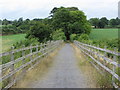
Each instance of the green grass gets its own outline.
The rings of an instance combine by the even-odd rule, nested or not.
[[[15,43],[25,39],[25,35],[27,34],[15,34],[17,35],[12,35],[0,36],[0,46],[3,48],[0,48],[0,53],[7,51],[9,49],[10,49],[11,46]]]
[[[118,38],[118,29],[92,29],[92,30],[89,36],[90,36],[90,39],[95,40],[105,40],[106,38],[106,40],[110,39],[114,39]]]

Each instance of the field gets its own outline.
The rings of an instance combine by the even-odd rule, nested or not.
[[[0,47],[3,47],[1,48],[0,49],[0,53],[3,52],[8,51],[6,50],[10,49],[11,46],[15,43],[25,39],[25,35],[27,34],[15,34],[17,35],[12,35],[0,36]]]
[[[89,36],[90,36],[90,39],[95,40],[100,40],[107,39],[105,40],[109,39],[113,39],[118,38],[118,29],[92,29],[92,30]],[[0,36],[0,53],[3,52],[8,51],[6,50],[10,49],[11,46],[15,43],[25,39],[25,35],[27,34],[15,34],[17,35],[12,35]]]
[[[118,38],[118,29],[92,29],[92,30],[89,36],[90,36],[90,39],[95,40],[101,40],[106,39],[106,40],[110,39],[114,39]]]

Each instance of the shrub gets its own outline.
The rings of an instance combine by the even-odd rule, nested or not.
[[[89,36],[86,34],[81,34],[79,38],[78,39],[79,41],[88,40],[89,40]]]
[[[30,46],[32,43],[32,45],[36,45],[39,44],[38,39],[34,38],[30,39],[28,39],[18,42],[17,42],[14,44],[12,45],[16,48],[15,49],[23,47],[24,44],[26,46],[24,47]]]
[[[64,32],[63,33],[62,29],[61,29],[54,31],[52,34],[52,39],[55,40],[66,40],[66,38]]]
[[[71,34],[70,36],[70,40],[73,41],[73,40],[77,40],[78,38],[77,34]]]

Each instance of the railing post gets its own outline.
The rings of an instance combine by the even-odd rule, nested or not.
[[[115,77],[113,75],[112,77],[112,81],[113,87],[115,82]],[[117,66],[113,65],[113,72],[116,73],[116,67]],[[117,59],[116,61],[117,58],[117,57],[118,56],[114,55],[113,59],[116,63]],[[115,53],[117,50],[115,46],[114,51]]]
[[[98,48],[97,54],[99,55],[100,54],[100,50]],[[100,62],[100,57],[98,55],[97,57]],[[99,45],[96,46],[99,48]]]
[[[90,52],[91,57],[92,55],[92,51],[91,46],[90,48],[89,46]],[[90,42],[90,46],[92,45]]]
[[[49,41],[49,47],[47,48],[51,49],[51,41]],[[51,50],[51,52],[52,52],[52,51]]]
[[[38,45],[36,45],[36,58],[38,55]]]
[[[32,43],[30,46],[30,54],[32,54]],[[33,55],[31,55],[30,58],[31,62],[33,58]],[[31,65],[32,67],[32,62]]]
[[[43,55],[43,44],[41,42],[40,47],[41,52]]]
[[[23,45],[22,56],[23,57],[24,57],[22,61],[22,64],[25,64],[25,56],[24,58],[25,54],[25,49],[24,51],[25,45]],[[23,74],[24,75],[26,71],[25,67],[22,72]]]
[[[43,43],[43,54],[46,54],[45,53],[45,43]],[[44,55],[44,56],[45,56],[46,55]]]
[[[100,51],[99,50],[98,48],[98,55]],[[96,46],[99,48],[99,45]]]
[[[49,51],[49,42],[48,40],[46,47],[46,51],[48,51]],[[46,57],[48,54],[48,52],[47,52]]]
[[[25,45],[23,45],[22,56],[23,58],[25,54],[25,49],[24,51]],[[22,64],[25,64],[25,59],[24,57]]]
[[[51,50],[50,45],[50,41],[48,41],[48,52],[49,50],[48,54],[49,54]]]
[[[14,61],[14,46],[12,46],[11,49],[11,55],[10,53],[11,57],[11,61],[15,62]],[[14,74],[13,74],[10,79],[10,83],[14,82],[15,76],[14,78]],[[14,72],[14,64],[12,64],[10,68],[10,72]]]
[[[104,51],[104,57],[107,57],[107,53],[108,52]],[[106,62],[103,58],[103,65],[106,66]],[[106,75],[106,71],[107,70],[103,69],[104,75]],[[105,51],[107,48],[107,46],[104,46]]]
[[[107,53],[105,50],[104,54],[105,57],[107,57]],[[105,66],[106,66],[106,61],[105,60],[103,61]],[[106,51],[107,47],[107,46],[104,46],[104,48]]]

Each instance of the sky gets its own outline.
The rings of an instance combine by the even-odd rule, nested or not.
[[[23,19],[27,19],[27,18],[31,19],[38,18],[44,18],[48,17],[51,10],[55,7],[62,7],[60,6],[67,7],[77,7],[84,12],[87,17],[87,19],[89,19],[95,17],[99,18],[103,17],[107,17],[109,19],[118,17],[118,4],[119,0],[0,0],[0,19],[5,19],[5,18],[9,20],[13,20],[18,19],[21,17],[23,17]]]

